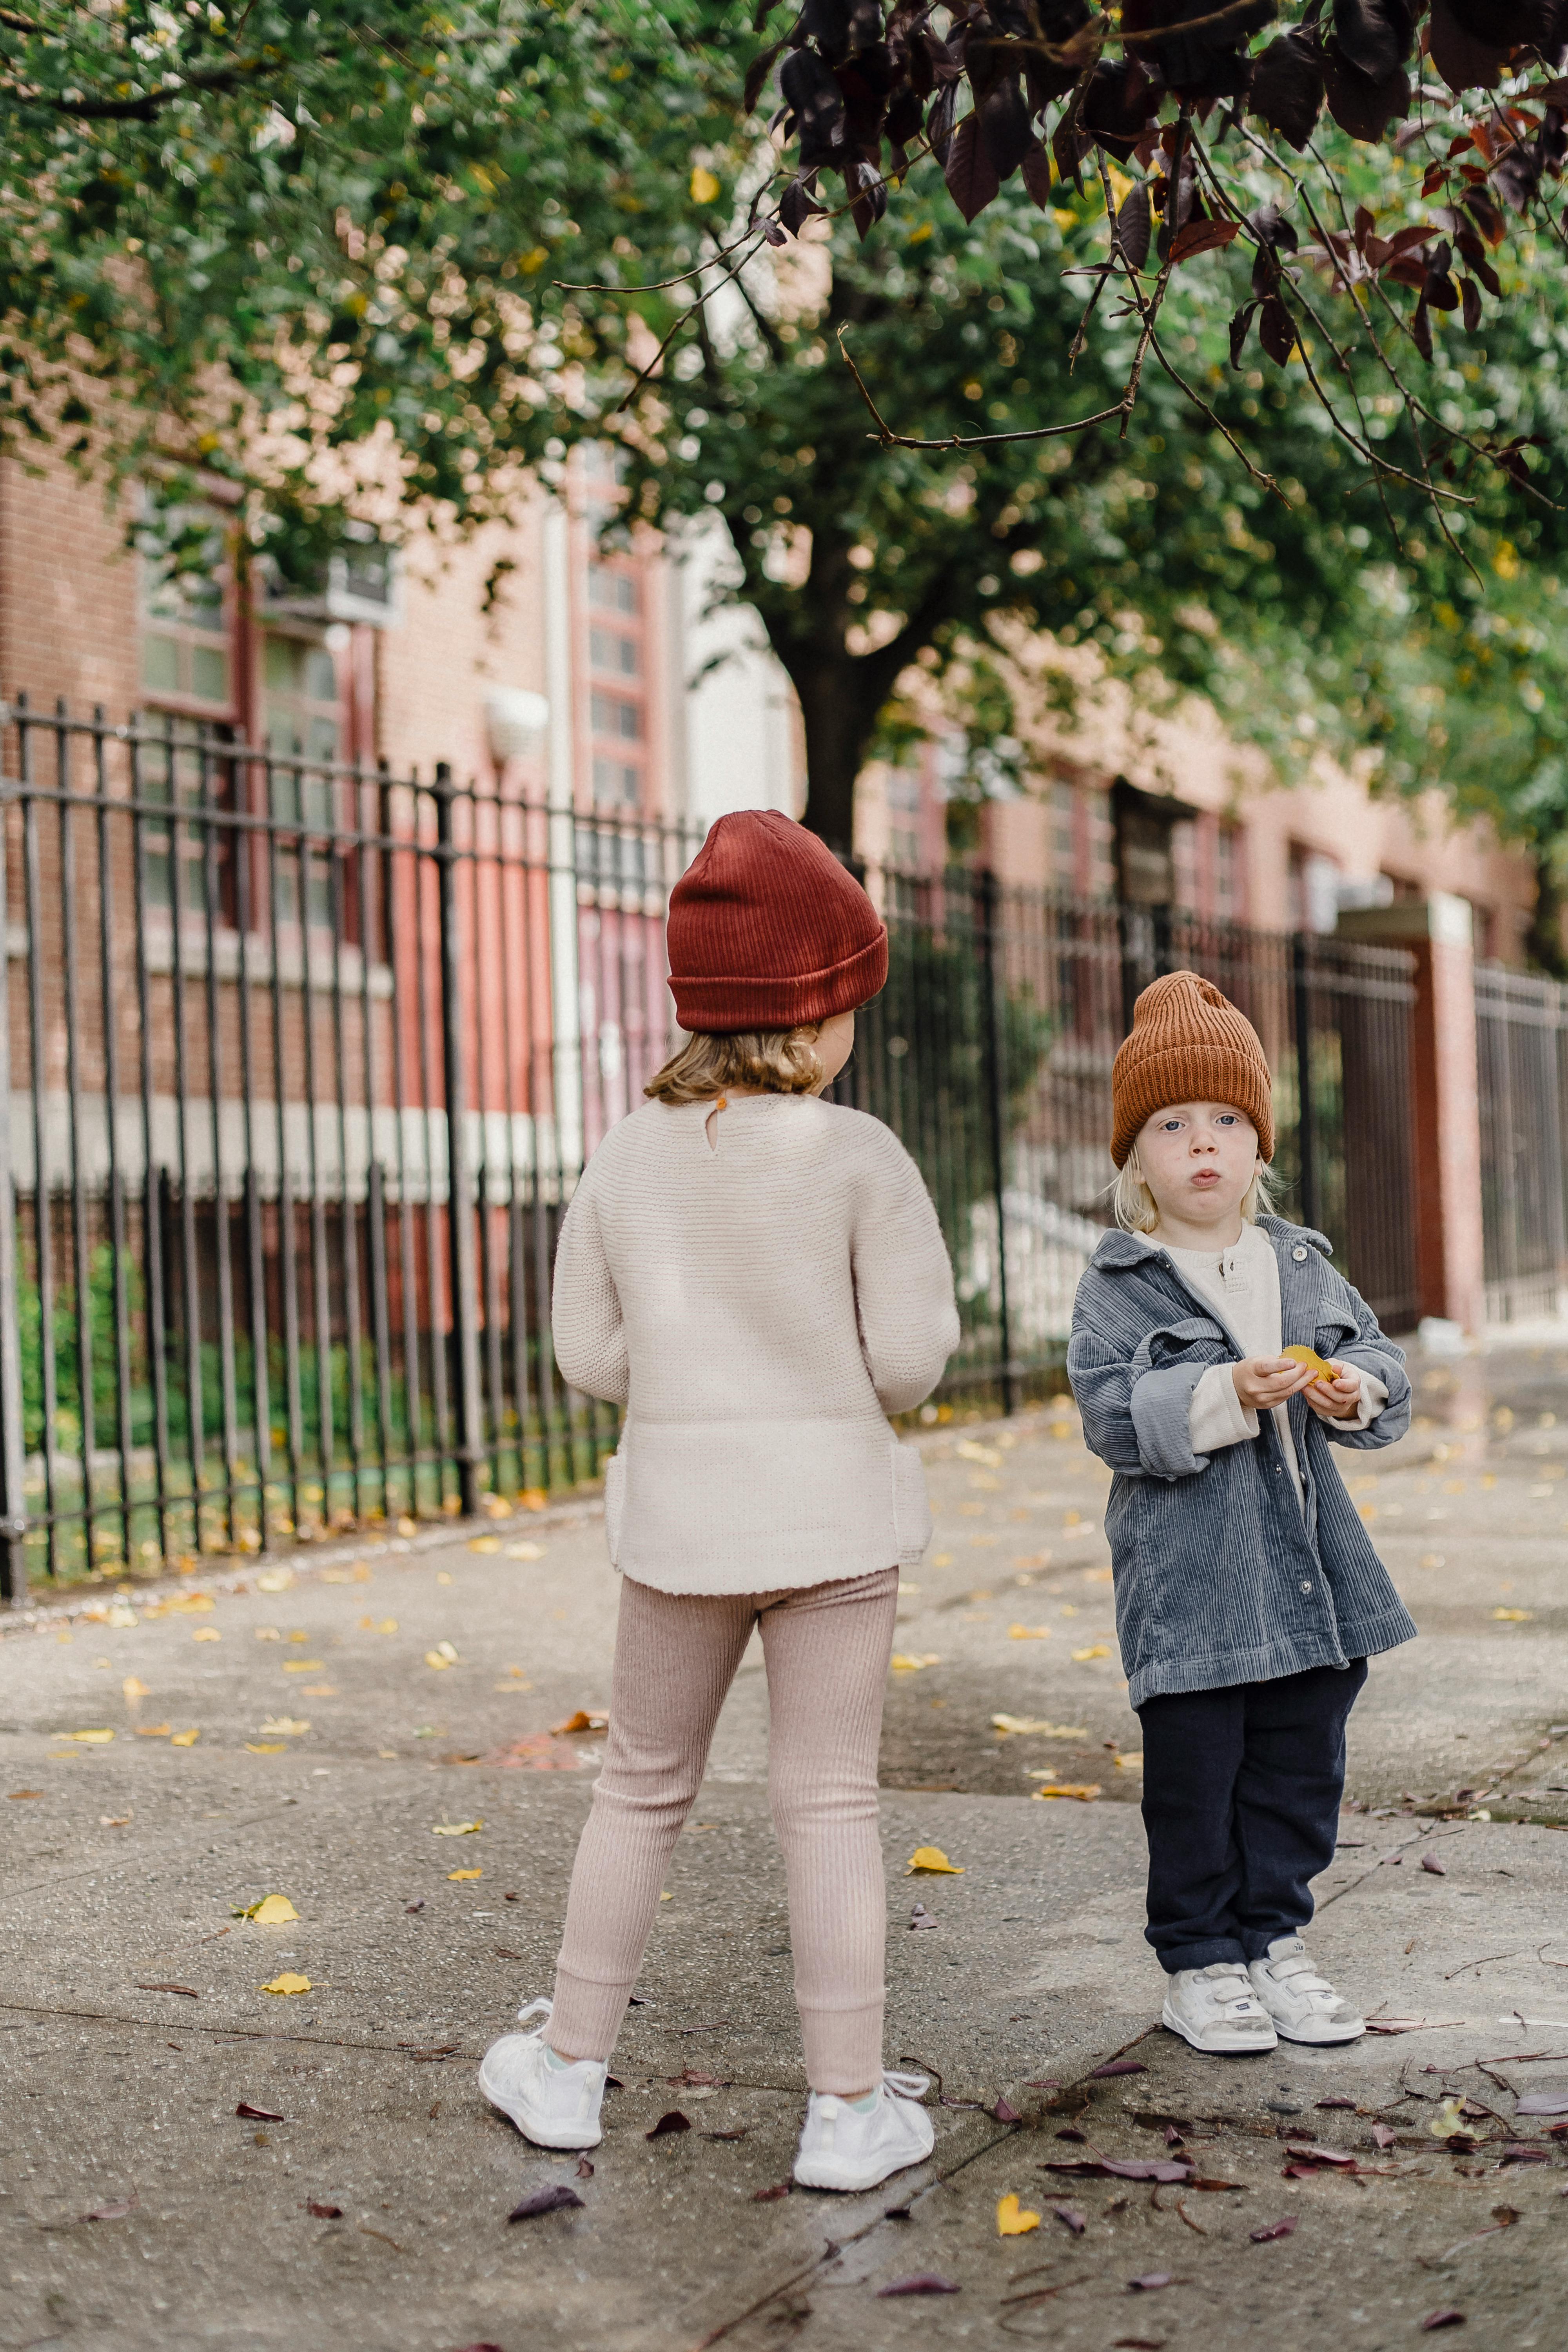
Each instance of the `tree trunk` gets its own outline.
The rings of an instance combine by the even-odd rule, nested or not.
[[[1535,905],[1525,944],[1531,962],[1557,980],[1568,980],[1568,956],[1564,952],[1563,931],[1565,898],[1559,839],[1550,836],[1537,845],[1534,860],[1537,890]]]
[[[802,712],[807,779],[807,798],[803,820],[807,829],[818,834],[837,856],[847,860],[853,855],[855,788],[867,745],[875,726],[880,698],[871,703],[849,662],[809,660],[790,668]]]

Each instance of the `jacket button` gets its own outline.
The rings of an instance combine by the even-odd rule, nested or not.
[[[1310,1594],[1313,1589],[1310,1580],[1302,1580],[1300,1584],[1300,1590],[1303,1594]]]
[[[1308,1253],[1306,1247],[1298,1245],[1292,1250],[1292,1256],[1297,1263],[1306,1262]]]

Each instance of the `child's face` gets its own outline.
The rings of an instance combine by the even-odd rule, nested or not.
[[[1194,1102],[1165,1107],[1145,1122],[1135,1141],[1139,1170],[1164,1222],[1188,1225],[1233,1227],[1258,1162],[1258,1133],[1249,1118],[1231,1105]]]

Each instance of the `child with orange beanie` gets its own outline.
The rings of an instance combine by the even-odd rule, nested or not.
[[[1331,1449],[1382,1447],[1405,1433],[1411,1405],[1403,1357],[1356,1291],[1332,1268],[1326,1237],[1265,1213],[1274,1143],[1271,1076],[1257,1031],[1210,982],[1184,970],[1166,974],[1140,994],[1112,1074],[1118,1229],[1104,1236],[1079,1287],[1068,1365],[1089,1445],[1116,1472],[1107,1510],[1121,1655],[1143,1735],[1149,1940],[1167,1974],[1163,2021],[1201,2052],[1268,2051],[1282,2038],[1313,2045],[1348,2042],[1365,2030],[1354,2005],[1313,1967],[1300,1932],[1313,1916],[1310,1883],[1333,1857],[1343,1781],[1347,1719],[1372,1656],[1415,1633],[1348,1496]]]
[[[882,2072],[886,1892],[878,1831],[878,1748],[900,1567],[919,1561],[931,1532],[921,1457],[888,1424],[930,1394],[959,1335],[952,1275],[934,1209],[915,1164],[886,1125],[822,1098],[854,1042],[854,1012],[885,983],[888,936],[865,892],[817,838],[776,812],[721,816],[669,902],[670,986],[689,1044],[648,1083],[647,1105],[610,1131],[585,1170],[562,1228],[552,1306],[556,1362],[572,1386],[626,1408],[622,1438],[605,1477],[609,1556],[622,1580],[605,1760],[574,1866],[553,1995],[521,2011],[542,2027],[502,2037],[484,2054],[480,2088],[535,2144],[569,2149],[596,2145],[606,2069],[657,1908],[668,1857],[700,1786],[719,1711],[754,1630],[760,1633],[769,1682],[769,1796],[787,1871],[795,1984],[810,2095],[794,2177],[807,2187],[862,2190],[931,2152],[925,2077]]]

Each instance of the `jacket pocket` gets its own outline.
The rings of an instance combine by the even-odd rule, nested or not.
[[[626,1462],[618,1450],[606,1463],[605,1475],[605,1522],[609,1559],[612,1566],[618,1567],[626,1485]]]
[[[899,1565],[917,1563],[931,1539],[932,1522],[927,1492],[923,1461],[916,1448],[893,1439],[891,1445],[892,1498],[896,1555]]]

